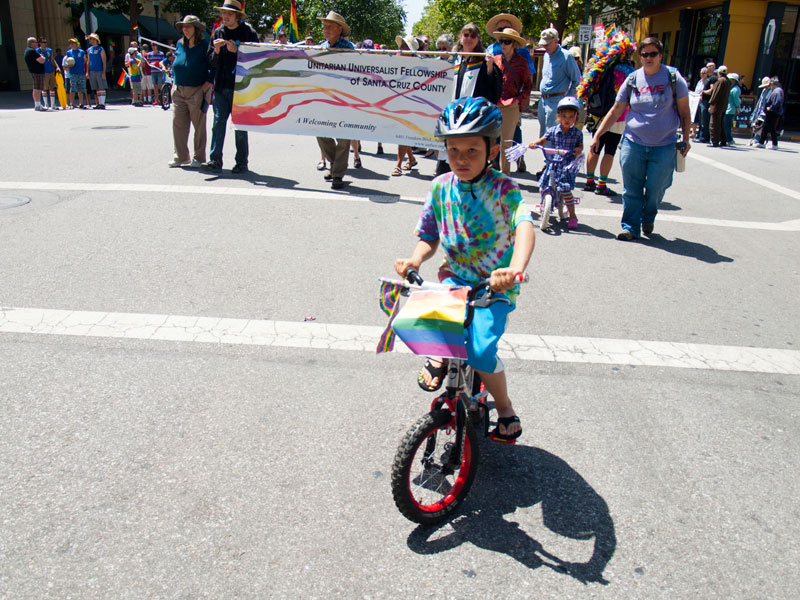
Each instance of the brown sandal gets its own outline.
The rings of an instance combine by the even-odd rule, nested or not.
[[[393,170],[391,174],[393,176],[402,176],[403,174],[403,172],[400,167],[396,166]]]
[[[415,158],[412,162],[412,160],[407,160],[402,166],[403,170],[409,171],[418,164]]]

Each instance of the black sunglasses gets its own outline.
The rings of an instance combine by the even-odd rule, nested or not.
[[[643,58],[651,58],[655,57],[659,55],[659,51],[654,51],[650,52],[643,52],[639,55]]]
[[[512,40],[507,39],[503,39],[499,42],[503,45],[507,45],[512,44],[515,42]]]

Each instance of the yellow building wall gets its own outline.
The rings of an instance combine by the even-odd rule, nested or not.
[[[43,36],[47,38],[49,47],[54,51],[58,48],[67,51],[67,40],[73,36],[73,32],[70,9],[56,0],[33,0],[37,37]]]
[[[33,82],[24,60],[24,54],[27,48],[26,39],[31,36],[37,37],[34,10],[32,3],[28,0],[10,0],[9,5],[13,31],[14,35],[14,48],[16,56],[17,66],[20,82],[20,90],[32,90],[33,86]]]
[[[762,0],[732,0],[729,7],[730,24],[723,62],[728,67],[728,71],[737,73],[746,77],[745,82],[749,88],[753,86],[751,79],[755,69],[757,55],[764,18],[766,14],[767,3]]]

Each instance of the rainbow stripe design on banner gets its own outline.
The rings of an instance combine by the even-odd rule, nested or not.
[[[399,306],[397,302],[404,285],[393,281],[385,280],[381,282],[379,304],[381,309],[389,318],[387,325],[380,337],[378,345],[376,349],[377,354],[389,352],[393,350],[396,335],[392,329],[392,320],[397,312]]]
[[[466,359],[467,355],[465,340],[464,320],[466,312],[468,288],[460,288],[455,290],[443,291],[438,290],[432,291],[423,290],[412,292],[408,301],[392,322],[392,327],[397,335],[409,348],[414,353],[419,355]]]

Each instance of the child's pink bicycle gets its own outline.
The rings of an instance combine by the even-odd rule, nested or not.
[[[398,447],[392,467],[391,484],[395,504],[401,513],[412,522],[428,525],[438,523],[449,517],[464,500],[474,480],[479,460],[478,429],[488,438],[490,422],[487,395],[479,377],[464,359],[448,358],[443,393],[433,400],[430,411],[419,419],[407,432]],[[496,302],[511,302],[504,297],[495,297],[487,280],[469,289],[467,297],[467,311],[463,326],[469,327],[476,308],[485,308]],[[408,270],[405,282],[395,282],[404,286],[403,295],[408,295],[410,290],[452,290],[453,286],[423,281],[415,270]],[[527,276],[519,275],[519,282],[527,281]]]

